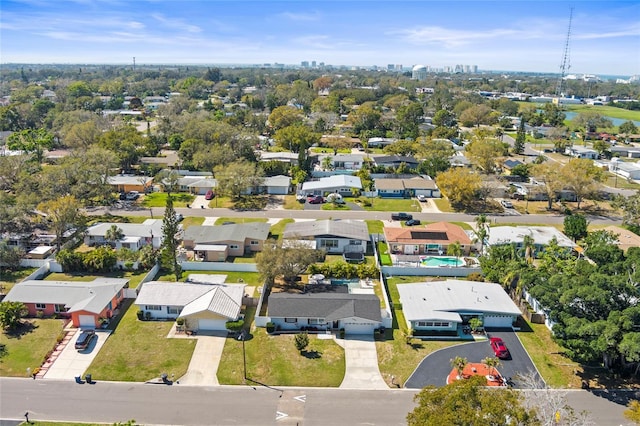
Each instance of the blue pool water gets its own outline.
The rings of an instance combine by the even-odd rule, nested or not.
[[[427,256],[420,259],[422,265],[428,267],[455,267],[462,266],[465,264],[464,260],[455,257],[441,256],[436,257],[434,256]]]

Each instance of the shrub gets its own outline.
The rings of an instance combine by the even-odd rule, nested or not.
[[[227,329],[232,332],[237,332],[241,331],[244,326],[244,321],[245,320],[241,319],[237,321],[229,321],[225,324]]]
[[[44,317],[44,311],[40,310],[39,309],[36,313],[36,317],[39,319],[45,318]]]
[[[144,312],[142,310],[138,310],[136,314],[137,314],[138,321],[139,320],[143,320],[144,318]]]
[[[176,320],[176,324],[179,326],[183,326],[185,322],[184,318],[177,318]]]
[[[267,333],[273,333],[275,330],[275,324],[272,322],[268,322],[266,325],[266,329]]]
[[[295,335],[294,343],[298,351],[302,351],[307,347],[309,343],[309,339],[308,335],[305,331],[304,333],[299,333]]]
[[[151,318],[151,313],[150,311],[146,311],[144,315],[145,315],[145,319],[148,320],[152,319]]]

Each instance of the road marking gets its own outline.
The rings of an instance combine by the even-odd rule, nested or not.
[[[306,395],[300,395],[302,396],[297,396],[292,399],[294,399],[300,402],[306,402]]]
[[[276,411],[276,421],[277,421],[289,416],[287,414],[279,411]]]

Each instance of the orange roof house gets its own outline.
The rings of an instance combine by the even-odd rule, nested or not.
[[[470,252],[472,241],[465,231],[460,226],[447,222],[435,222],[422,227],[400,228],[385,227],[383,231],[390,251],[395,254],[406,254],[417,255],[419,254],[442,255],[446,254],[448,246],[458,241],[461,246],[463,255],[468,255]]]

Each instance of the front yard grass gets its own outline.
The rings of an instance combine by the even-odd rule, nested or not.
[[[365,221],[367,225],[368,231],[371,234],[382,234],[383,232],[384,224],[382,221],[378,220],[365,220]]]
[[[343,211],[347,210],[351,210],[351,208],[346,204],[341,204],[330,202],[326,202],[328,203],[322,204],[321,209],[324,210],[343,210]]]
[[[136,288],[144,277],[148,271],[112,271],[112,272],[96,275],[77,273],[50,273],[43,279],[49,281],[85,281],[90,282],[97,278],[105,277],[112,278],[124,278],[129,279],[129,288]]]
[[[148,208],[153,207],[165,207],[168,193],[163,193],[157,192],[144,195],[141,205]],[[192,203],[195,197],[191,194],[185,193],[173,193],[172,196],[173,200],[173,204],[175,208],[180,207],[187,207],[187,205]]]
[[[294,342],[295,334],[268,335],[263,327],[251,331],[251,338],[245,342],[247,377],[254,381],[273,386],[338,387],[344,378],[345,368],[345,361],[344,350],[332,340],[319,340],[316,335],[309,335],[309,345],[305,351],[299,352],[296,348]],[[220,384],[227,385],[238,385],[243,383],[243,361],[242,342],[232,338],[228,338],[225,344],[217,374]],[[251,385],[251,380],[246,382]]]
[[[379,211],[402,212],[420,212],[421,208],[418,201],[411,199],[396,199],[377,198],[373,199],[366,199],[371,201],[370,205],[365,205],[368,203],[361,203],[363,208],[368,211]]]
[[[305,203],[301,202],[298,201],[294,195],[286,195],[284,198],[284,203],[283,205],[284,209],[289,210],[304,210]]]
[[[93,377],[99,380],[128,381],[142,382],[159,377],[163,372],[178,378],[186,373],[196,343],[196,339],[170,339],[166,337],[174,321],[138,321],[136,313],[138,309],[136,305],[131,304],[116,329],[108,339],[86,372],[91,373]]]
[[[30,319],[24,321],[24,325],[14,333],[9,333],[3,330],[0,334],[0,345],[5,345],[6,354],[0,358],[0,376],[27,377],[27,368],[30,368],[32,372],[41,365],[48,352],[54,349],[57,339],[61,335],[65,321],[60,319]]]
[[[445,213],[450,213],[455,212],[448,200],[449,199],[443,198],[435,198],[430,200],[433,202],[439,211]]]
[[[270,232],[271,236],[277,240],[281,240],[285,229],[286,225],[290,223],[294,223],[296,221],[293,219],[282,219],[277,223],[271,226]]]
[[[185,219],[181,222],[183,229],[187,229],[191,226],[199,226],[203,224],[205,218],[203,217],[193,217],[189,216],[183,218]]]

